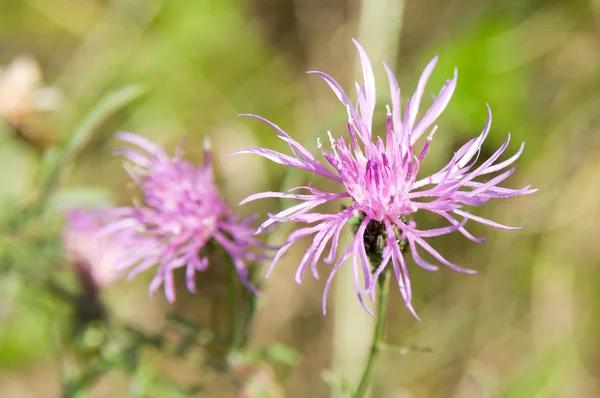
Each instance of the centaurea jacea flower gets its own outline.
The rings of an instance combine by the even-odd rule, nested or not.
[[[66,222],[62,232],[62,243],[66,260],[74,269],[86,287],[96,290],[110,285],[119,278],[119,274],[113,271],[115,265],[127,258],[127,249],[120,243],[127,237],[123,234],[113,234],[109,236],[97,237],[98,231],[110,223],[116,221],[112,208],[104,207],[93,209],[74,208],[65,212]]]
[[[522,153],[523,145],[515,155],[501,162],[496,162],[508,146],[510,138],[491,156],[480,164],[476,164],[491,125],[491,112],[488,106],[488,120],[482,133],[461,147],[446,166],[432,176],[418,177],[420,165],[427,153],[437,127],[434,123],[449,102],[457,84],[457,71],[444,85],[430,107],[421,118],[417,119],[426,84],[436,64],[437,56],[426,67],[411,98],[407,99],[403,116],[401,112],[400,89],[391,68],[385,63],[391,95],[391,109],[387,107],[385,139],[373,137],[372,126],[376,102],[375,81],[370,61],[360,44],[355,41],[362,65],[363,84],[356,83],[358,100],[355,106],[339,84],[324,72],[310,71],[325,80],[347,110],[349,143],[343,137],[335,138],[328,132],[332,151],[326,151],[319,140],[318,146],[322,155],[333,170],[316,159],[314,155],[276,125],[259,116],[249,115],[266,123],[289,145],[293,156],[262,148],[245,149],[235,152],[258,154],[280,164],[308,171],[340,183],[345,189],[336,193],[323,192],[310,186],[297,187],[287,192],[265,192],[249,196],[242,203],[269,197],[299,199],[301,203],[273,215],[259,227],[258,232],[277,222],[289,221],[310,224],[293,232],[275,256],[269,272],[290,246],[301,238],[313,235],[312,243],[301,261],[295,279],[299,284],[309,264],[314,277],[318,278],[317,265],[329,244],[329,251],[324,259],[325,263],[334,264],[326,285],[323,297],[323,310],[325,314],[327,293],[334,276],[344,261],[351,255],[356,293],[365,310],[371,313],[362,296],[367,293],[374,300],[375,281],[388,266],[393,269],[399,289],[408,309],[416,316],[411,303],[412,294],[408,268],[403,252],[409,249],[415,264],[433,272],[439,268],[420,257],[419,250],[424,250],[440,263],[459,272],[476,273],[449,262],[428,243],[425,239],[458,231],[470,240],[481,242],[484,238],[476,238],[465,229],[465,223],[469,220],[502,229],[516,229],[474,215],[464,209],[464,205],[479,206],[493,198],[505,198],[533,193],[529,186],[517,190],[497,186],[514,172],[514,167],[505,171]],[[425,210],[441,216],[450,225],[428,230],[419,230],[411,216],[419,210]],[[336,214],[324,214],[312,210],[330,200],[351,198],[352,204]],[[343,226],[353,219],[358,221],[352,243],[338,256],[339,239]],[[429,132],[420,152],[415,152],[415,145],[425,132]],[[499,172],[496,176],[483,183],[475,178]],[[305,194],[294,193],[304,189]]]
[[[133,206],[114,209],[118,219],[101,231],[100,235],[117,233],[121,231],[129,231],[129,239],[125,243],[129,249],[128,257],[116,265],[115,270],[122,271],[131,268],[128,279],[158,264],[156,274],[148,287],[152,296],[163,283],[166,298],[172,303],[175,299],[175,286],[173,272],[177,268],[186,267],[186,284],[189,291],[195,292],[195,272],[205,270],[208,266],[208,256],[204,249],[211,239],[227,252],[243,284],[254,293],[254,288],[248,279],[247,261],[266,259],[264,255],[251,251],[257,248],[262,249],[267,248],[253,237],[255,230],[251,225],[254,219],[238,220],[229,205],[221,198],[215,185],[211,164],[211,153],[208,139],[205,143],[203,163],[200,167],[181,159],[181,146],[171,159],[160,146],[140,136],[130,133],[120,133],[116,137],[139,148],[118,148],[114,152],[123,156],[133,164],[126,168],[131,177],[143,192],[143,201],[136,201]]]

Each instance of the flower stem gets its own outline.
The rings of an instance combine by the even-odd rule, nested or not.
[[[228,346],[229,351],[235,350],[237,347],[237,334],[238,330],[236,309],[237,299],[237,277],[235,268],[232,263],[228,270],[229,275],[227,295],[227,300],[229,312],[229,330],[228,334],[229,348]]]
[[[366,365],[357,388],[352,397],[355,398],[363,398],[365,395],[370,385],[371,377],[376,357],[383,339],[385,321],[390,278],[389,275],[389,271],[385,270],[380,276],[378,282],[379,287],[378,298],[378,302],[376,316],[376,323],[374,331],[369,354]]]
[[[245,288],[243,295],[243,300],[245,305],[244,312],[244,318],[241,324],[240,330],[241,334],[240,338],[238,340],[238,348],[244,348],[250,338],[252,324],[254,320],[254,316],[256,311],[257,297],[254,293],[246,289]]]

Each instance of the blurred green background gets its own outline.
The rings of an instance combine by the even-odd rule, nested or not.
[[[441,57],[425,95],[435,95],[457,65],[459,72],[458,88],[442,119],[423,173],[447,163],[454,149],[481,131],[486,119],[485,102],[490,104],[495,119],[484,151],[494,151],[511,131],[513,153],[524,140],[527,145],[509,185],[516,188],[529,184],[541,190],[532,196],[488,203],[474,213],[524,229],[514,232],[473,228],[489,240],[478,246],[458,234],[434,240],[435,247],[453,262],[480,271],[474,277],[443,269],[433,274],[412,265],[414,305],[423,322],[418,322],[407,312],[397,291],[392,293],[385,339],[393,346],[379,357],[371,396],[395,398],[448,397],[600,397],[600,121],[600,0],[426,0],[416,1],[382,0],[5,0],[0,2],[0,215],[4,226],[30,216],[18,210],[53,181],[51,170],[63,144],[80,134],[48,203],[52,211],[72,206],[130,202],[136,192],[125,189],[128,179],[119,159],[111,157],[115,131],[132,131],[162,143],[170,151],[187,135],[186,158],[200,161],[204,136],[211,136],[219,188],[230,205],[257,191],[277,190],[306,181],[307,174],[290,172],[261,158],[244,155],[225,157],[232,150],[258,145],[287,150],[267,127],[236,114],[253,112],[274,121],[311,150],[327,130],[345,135],[345,114],[324,82],[303,73],[311,68],[328,72],[347,88],[358,75],[356,55],[350,39],[355,36],[365,47],[377,72],[380,116],[389,100],[381,60],[388,60],[395,68],[405,98],[414,89],[422,68],[436,53]],[[340,376],[352,378],[361,370],[373,319],[364,315],[344,274],[336,280],[327,317],[321,315],[322,280],[295,285],[292,277],[305,248],[298,246],[281,262],[263,288],[251,342],[254,347],[282,341],[302,354],[295,368],[277,369],[276,376],[284,391],[275,396],[322,397],[338,395],[335,385]],[[0,274],[0,397],[60,397],[60,379],[54,342],[67,321],[66,308],[38,291],[9,267]],[[36,269],[61,267],[56,232],[61,220],[33,214],[33,225],[13,236],[1,236],[2,264],[15,264],[35,276]],[[112,312],[146,330],[156,329],[168,307],[163,297],[147,298],[144,277],[108,288],[104,295]],[[204,396],[235,396],[222,375],[149,352],[146,366],[169,376],[193,379],[200,376],[209,387]],[[100,379],[90,394],[96,397],[131,397],[131,380],[117,372]],[[206,292],[191,297],[180,288],[178,310],[201,318],[209,303]],[[262,214],[286,203],[262,201],[236,208],[240,215]],[[286,229],[282,226],[269,238],[272,243],[282,243]]]

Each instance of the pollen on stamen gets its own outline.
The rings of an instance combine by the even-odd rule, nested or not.
[[[346,108],[348,116],[348,121],[349,123],[353,123],[354,121],[352,117],[351,110],[350,111],[350,106],[348,105],[346,105]]]
[[[332,136],[331,131],[327,131],[328,136],[331,144],[332,149],[336,157],[338,157],[337,151],[336,149],[335,140]]]
[[[427,140],[431,141],[432,140],[434,135],[438,128],[438,125],[435,125],[432,129],[432,130],[429,135],[428,134]]]
[[[335,141],[335,140],[332,136],[332,134],[330,130],[329,131],[328,129],[327,134],[332,145],[334,145]]]

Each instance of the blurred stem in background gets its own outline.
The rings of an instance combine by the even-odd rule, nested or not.
[[[334,319],[332,369],[336,377],[350,382],[344,384],[355,386],[364,369],[364,364],[370,360],[368,354],[374,327],[370,317],[356,303],[351,267],[342,267],[337,279]],[[401,34],[404,9],[404,0],[364,0],[361,5],[359,20],[359,32],[358,39],[375,62],[380,64],[385,58],[393,69],[395,66]],[[375,82],[387,82],[383,67],[374,68]],[[339,386],[332,386],[332,397],[348,397],[348,391],[340,391]],[[361,71],[358,59],[354,60],[356,70]],[[383,317],[378,315],[377,322]],[[380,93],[388,91],[381,89]]]
[[[363,47],[379,61],[385,59],[393,67],[395,66],[396,56],[399,52],[402,27],[402,21],[404,13],[404,0],[363,0],[359,20],[359,41]],[[382,71],[375,70],[374,73],[383,75]],[[356,66],[357,70],[362,70],[358,64]]]

